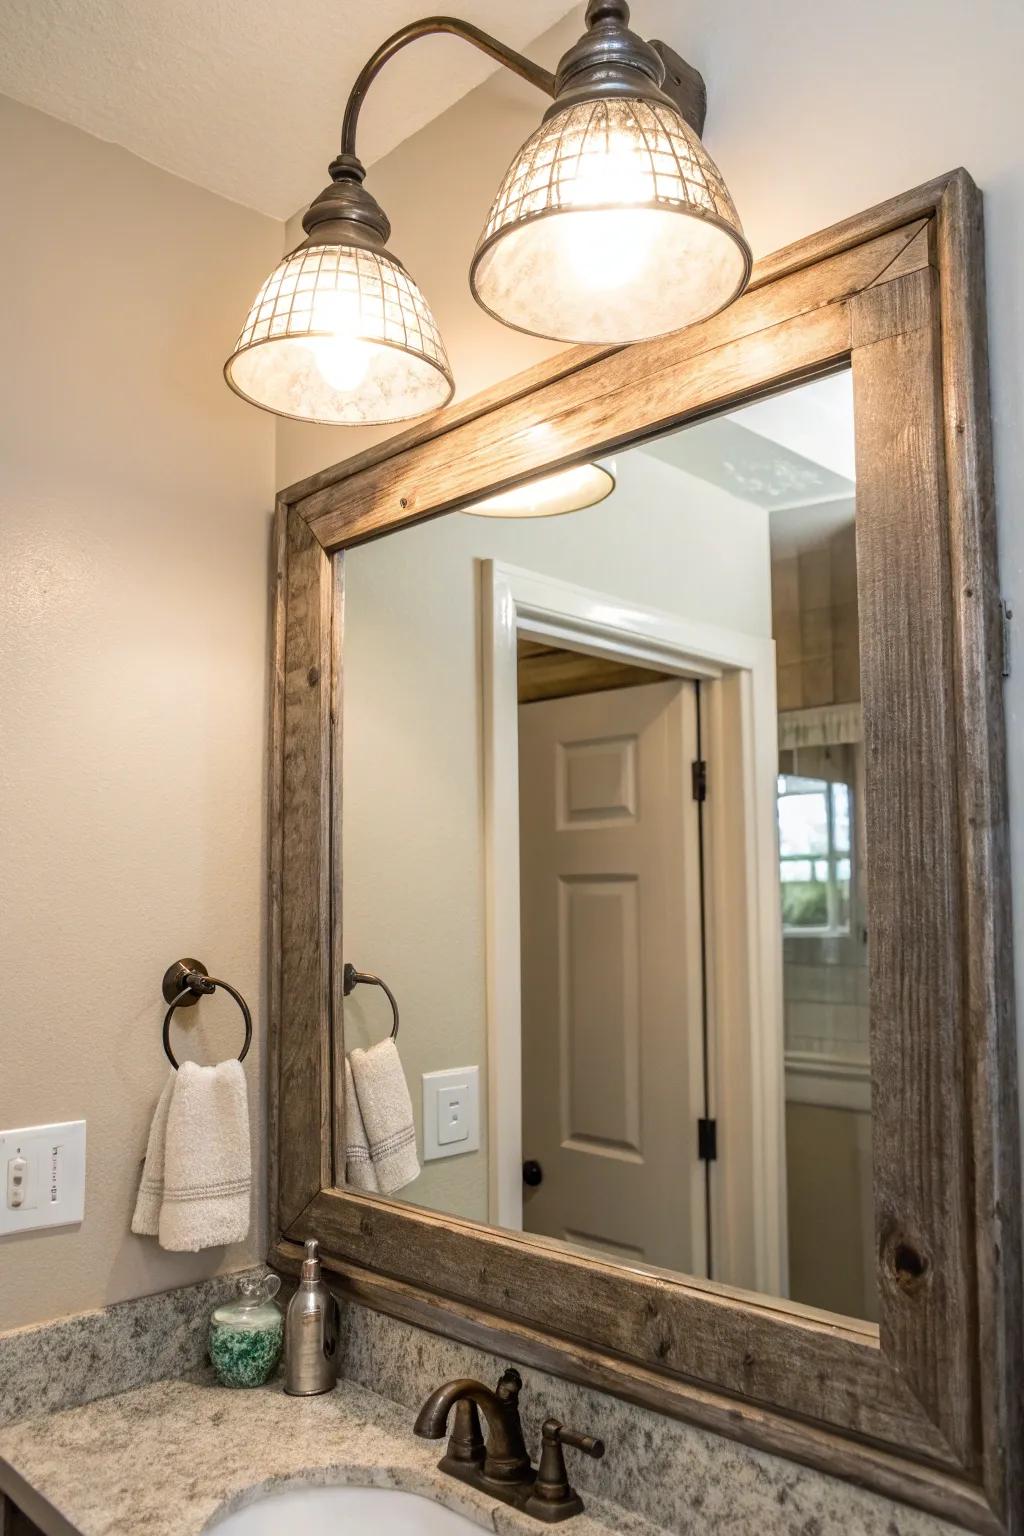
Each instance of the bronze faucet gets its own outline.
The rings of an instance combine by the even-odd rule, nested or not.
[[[559,1422],[550,1418],[543,1426],[540,1469],[534,1470],[525,1447],[518,1404],[522,1380],[515,1368],[507,1369],[494,1390],[468,1377],[441,1386],[427,1398],[415,1420],[414,1431],[419,1437],[439,1439],[444,1436],[451,1411],[455,1407],[455,1423],[438,1469],[546,1522],[561,1521],[583,1510],[583,1502],[567,1482],[562,1445],[569,1444],[596,1458],[605,1454],[602,1441],[565,1431]],[[488,1429],[486,1445],[481,1434],[478,1410],[483,1413]]]
[[[441,1469],[477,1486],[487,1486],[496,1497],[516,1502],[505,1495],[533,1485],[534,1473],[525,1447],[517,1402],[523,1382],[518,1372],[510,1368],[503,1374],[495,1391],[469,1378],[459,1379],[437,1388],[425,1402],[416,1419],[414,1432],[423,1438],[441,1439],[452,1407],[458,1404],[455,1427]],[[485,1449],[476,1409],[483,1413],[488,1425],[488,1437]]]

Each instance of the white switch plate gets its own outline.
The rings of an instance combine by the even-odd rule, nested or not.
[[[473,1066],[425,1073],[422,1078],[423,1110],[423,1160],[429,1161],[479,1150],[479,1067]]]
[[[0,1236],[22,1231],[80,1223],[84,1215],[86,1121],[80,1121],[0,1131]]]

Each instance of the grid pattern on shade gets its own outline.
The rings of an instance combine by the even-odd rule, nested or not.
[[[542,125],[523,146],[500,185],[479,244],[516,222],[570,209],[628,205],[672,209],[713,216],[740,232],[738,214],[718,169],[703,148],[698,137],[674,110],[633,98],[581,103],[567,108]]]
[[[393,345],[423,357],[448,377],[451,369],[434,318],[418,287],[399,264],[385,253],[351,246],[322,245],[299,250],[284,258],[262,286],[247,316],[234,353],[270,339],[334,334],[341,324],[345,332],[361,339]]]

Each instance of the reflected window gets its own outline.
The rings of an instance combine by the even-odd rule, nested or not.
[[[778,775],[778,819],[783,928],[785,934],[838,936],[850,933],[851,851],[851,798],[848,784],[789,774]]]

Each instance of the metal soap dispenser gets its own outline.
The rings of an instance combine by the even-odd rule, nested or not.
[[[322,1278],[316,1240],[306,1240],[300,1282],[287,1308],[285,1347],[285,1392],[292,1395],[316,1395],[332,1391],[336,1383],[336,1350],[337,1346],[336,1305]]]

